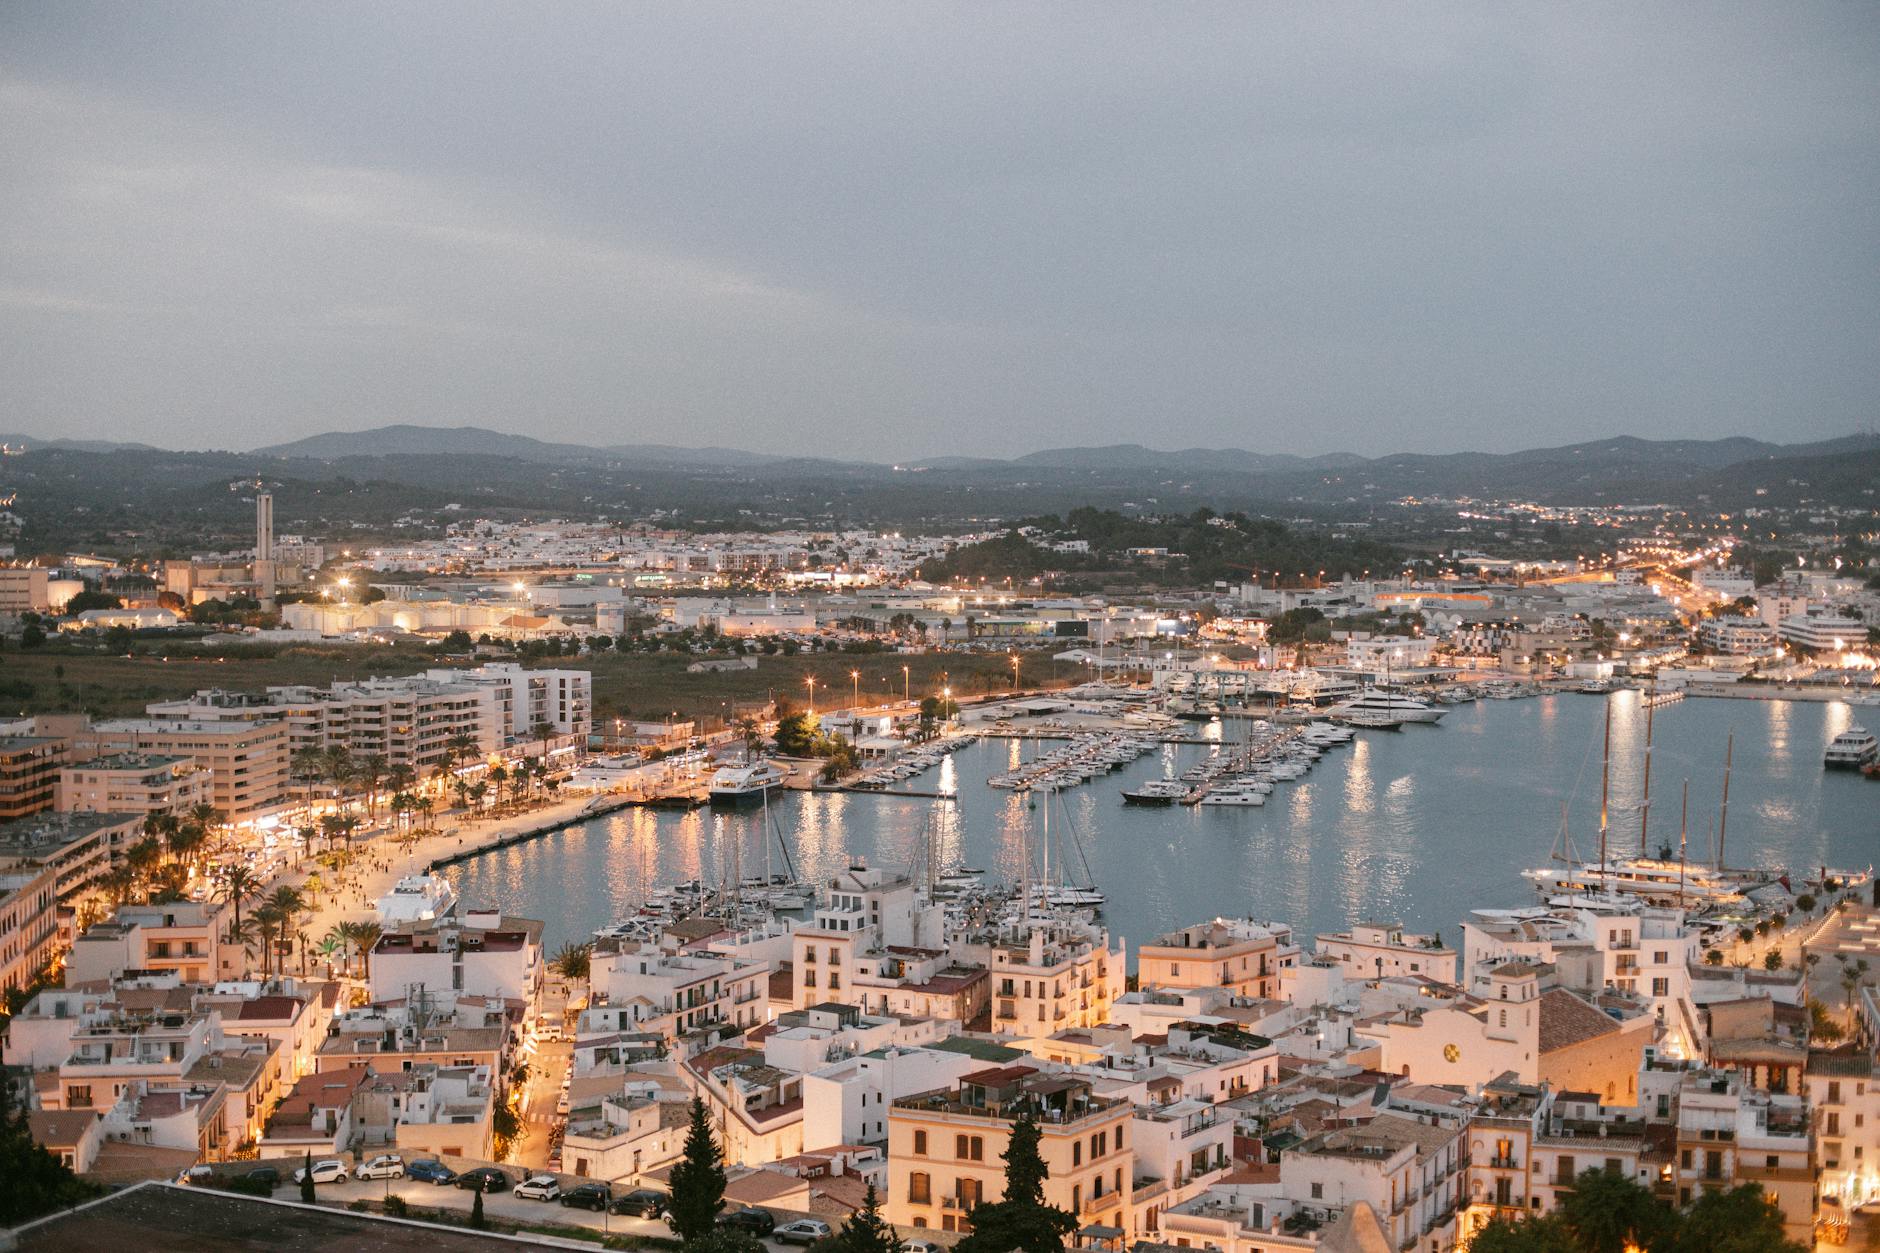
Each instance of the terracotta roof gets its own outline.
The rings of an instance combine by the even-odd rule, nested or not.
[[[75,1146],[92,1124],[102,1116],[97,1111],[90,1109],[36,1110],[28,1114],[28,1124],[33,1140],[50,1149]]]
[[[236,1016],[238,1021],[257,1020],[290,1020],[297,1016],[302,1007],[302,1002],[292,997],[275,995],[257,997],[243,1002]]]
[[[1539,1048],[1544,1053],[1568,1047],[1619,1031],[1619,1025],[1615,1020],[1565,989],[1555,988],[1547,991],[1540,997]]]

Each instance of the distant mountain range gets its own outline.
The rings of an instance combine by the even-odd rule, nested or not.
[[[591,461],[598,456],[676,464],[739,466],[764,464],[785,459],[733,449],[645,444],[596,446],[550,442],[475,426],[435,427],[399,424],[353,432],[331,432],[253,450],[258,455],[330,461],[358,457],[433,455],[473,455],[506,457],[535,462]]]

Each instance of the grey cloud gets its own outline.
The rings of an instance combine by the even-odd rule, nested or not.
[[[13,5],[0,25],[0,397],[16,430],[234,447],[381,421],[476,422],[558,438],[705,442],[874,457],[1013,452],[1060,443],[1238,444],[1281,451],[1503,448],[1601,435],[1824,437],[1869,424],[1880,371],[1880,16],[1867,6],[401,6]]]

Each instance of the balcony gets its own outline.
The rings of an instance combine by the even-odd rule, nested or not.
[[[1497,1155],[1490,1158],[1487,1164],[1490,1168],[1499,1169],[1518,1169],[1518,1163],[1512,1155]]]

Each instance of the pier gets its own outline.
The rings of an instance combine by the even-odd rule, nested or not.
[[[538,839],[571,826],[642,803],[622,796],[593,802],[574,814],[545,821],[538,825],[495,835],[480,843],[434,859],[428,863],[427,872],[434,873],[446,866],[462,862],[481,855]]]

